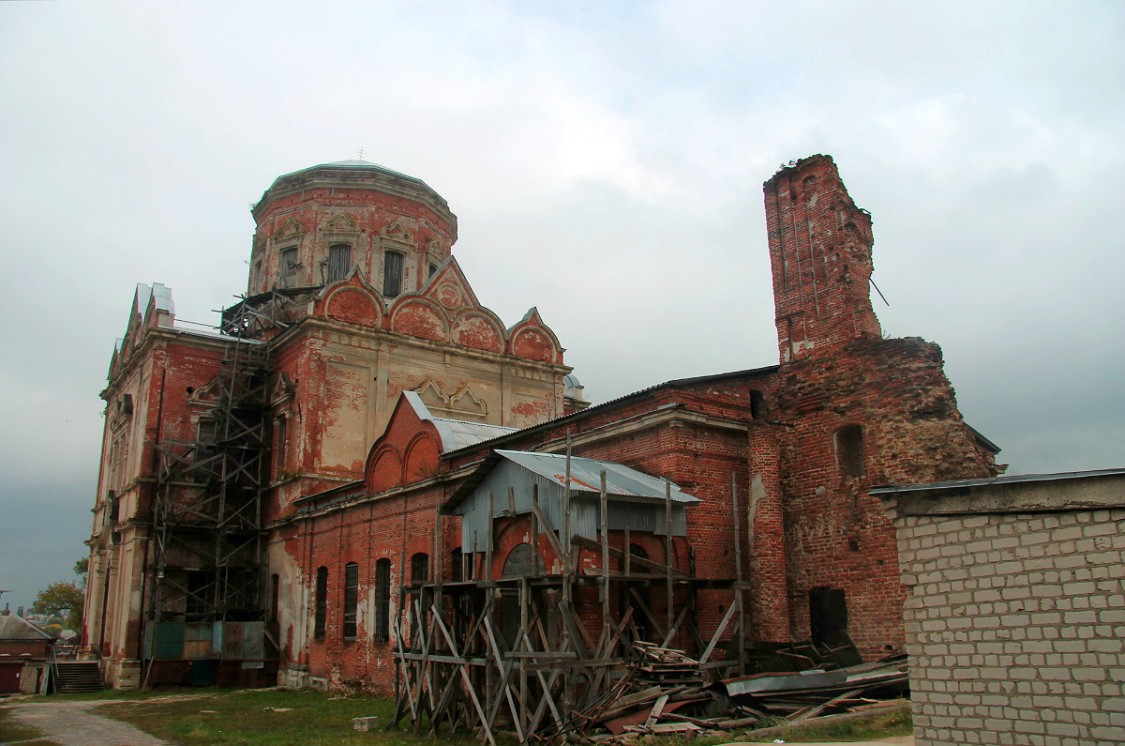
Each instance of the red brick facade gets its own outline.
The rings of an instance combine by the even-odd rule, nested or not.
[[[455,240],[456,224],[441,200],[412,182],[417,204],[382,223],[342,197],[346,210],[313,208],[284,189],[257,211],[272,216],[255,241],[263,276],[279,271],[272,250],[297,236],[321,236],[299,246],[312,259],[353,228],[365,253],[358,272],[318,293],[294,328],[273,336],[274,428],[287,434],[274,448],[275,480],[269,495],[268,571],[275,593],[268,610],[281,646],[281,682],[390,688],[394,671],[388,631],[400,615],[400,588],[426,578],[499,577],[513,548],[532,541],[528,516],[496,518],[491,568],[482,553],[462,559],[459,518],[438,513],[462,483],[496,448],[561,453],[569,442],[575,456],[612,461],[673,482],[701,502],[687,509],[688,536],[672,540],[671,566],[720,587],[699,591],[694,603],[697,626],[705,638],[715,630],[732,600],[729,584],[740,576],[749,584],[747,621],[750,637],[772,643],[828,637],[842,625],[866,657],[902,649],[902,601],[894,529],[868,490],[873,485],[995,475],[994,449],[962,421],[936,345],[917,339],[883,339],[870,302],[871,218],[850,199],[829,156],[814,156],[782,169],[764,187],[781,365],[666,383],[584,411],[563,410],[562,346],[534,311],[509,330],[480,305],[452,259],[430,284],[389,303],[380,295],[374,235],[423,236],[412,271],[423,273],[428,254]],[[523,428],[466,444],[454,443],[436,418]],[[654,562],[666,562],[666,540],[651,533],[633,532],[628,540]],[[579,615],[595,633],[600,610],[595,587],[578,588]],[[548,539],[535,541],[547,572],[560,566]],[[419,369],[387,373],[386,360],[419,360]],[[457,358],[465,369],[450,377],[437,362]],[[667,612],[663,591],[649,599],[655,617]],[[484,364],[507,365],[499,380],[483,375]],[[584,551],[578,567],[597,568],[601,558]],[[624,532],[611,531],[608,543],[626,551]],[[176,370],[173,385],[185,388],[195,378]],[[680,587],[672,603],[678,608],[692,599]],[[172,405],[168,427],[182,426]],[[267,287],[252,275],[251,290]]]

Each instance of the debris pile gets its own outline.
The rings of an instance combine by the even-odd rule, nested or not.
[[[698,662],[679,650],[634,642],[635,659],[608,694],[572,718],[571,727],[593,742],[608,744],[632,742],[639,735],[706,735],[752,728],[760,724],[796,723],[831,714],[859,711],[908,694],[908,678],[905,656],[841,667],[822,661],[816,669],[757,674],[722,680],[706,685]]]

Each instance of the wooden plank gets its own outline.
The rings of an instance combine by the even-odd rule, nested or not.
[[[645,723],[646,727],[650,728],[656,724],[662,713],[665,705],[667,704],[669,698],[669,694],[662,694],[657,699]]]
[[[602,607],[603,627],[604,629],[604,621],[610,617],[609,596],[609,552],[607,479],[606,470],[601,470],[600,475],[600,488],[599,492],[600,508],[600,531],[602,566],[602,575],[600,579],[600,590]]]
[[[490,489],[487,494],[487,533],[485,551],[485,563],[486,567],[485,578],[490,581],[493,580],[493,540],[494,528],[493,524],[494,518],[494,494]]]
[[[540,527],[561,562],[565,562],[567,556],[562,547],[549,521],[543,513],[538,501],[538,485],[532,484],[532,512],[539,523]]]
[[[666,628],[670,634],[674,627],[673,621],[674,609],[674,595],[673,576],[671,571],[673,563],[672,518],[671,484],[669,479],[665,478],[665,561],[667,566],[666,587]]]
[[[724,616],[720,624],[716,630],[703,654],[700,657],[699,662],[701,665],[707,662],[719,641],[722,634],[725,630],[736,610],[736,604],[731,604]]]
[[[662,580],[670,570],[675,579],[687,579],[691,577],[686,573],[675,568],[669,568],[666,564],[625,552],[620,549],[610,546],[608,550],[611,557],[623,560],[625,576],[629,576],[634,566],[649,571]],[[599,543],[588,538],[577,534],[571,538],[573,543],[581,548],[596,552],[600,551]],[[629,541],[629,532],[626,528],[626,541]]]

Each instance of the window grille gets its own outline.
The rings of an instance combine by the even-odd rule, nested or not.
[[[390,575],[391,565],[389,559],[379,559],[376,564],[376,609],[375,642],[387,642],[389,638],[390,620]]]
[[[347,563],[345,567],[344,586],[343,631],[343,635],[346,640],[356,639],[357,631],[357,615],[359,572],[358,563]]]
[[[385,297],[391,298],[401,294],[403,282],[404,256],[401,252],[387,251],[384,257],[384,272],[383,293]]]
[[[284,287],[291,287],[296,277],[298,268],[297,251],[297,247],[291,247],[282,250],[280,254],[280,274]]]
[[[330,283],[339,281],[345,279],[348,275],[351,269],[351,257],[352,247],[348,244],[333,244],[329,248],[327,271],[327,282]]]

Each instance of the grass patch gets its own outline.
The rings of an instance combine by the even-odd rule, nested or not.
[[[415,736],[407,724],[402,731],[381,730],[364,733],[353,730],[352,718],[377,715],[382,725],[388,724],[393,714],[393,702],[389,699],[354,695],[346,697],[312,690],[205,690],[202,697],[197,689],[189,699],[166,694],[124,702],[107,703],[94,709],[96,714],[127,722],[154,736],[184,746],[221,743],[248,746],[319,746],[361,744],[407,744],[413,746],[433,743],[426,732]],[[479,743],[468,733],[452,735],[443,730],[441,742],[452,745],[475,746]]]
[[[755,739],[762,742],[771,742],[775,739],[781,739],[788,742],[822,742],[868,740],[908,735],[913,732],[913,724],[911,707],[909,701],[903,701],[899,707],[866,717],[820,723],[814,721],[806,724],[790,727],[782,725],[779,730],[771,732],[768,737]]]
[[[0,705],[0,730],[4,743],[20,741],[20,746],[59,746],[57,742],[41,738],[42,732],[38,729],[16,720],[7,707]]]

